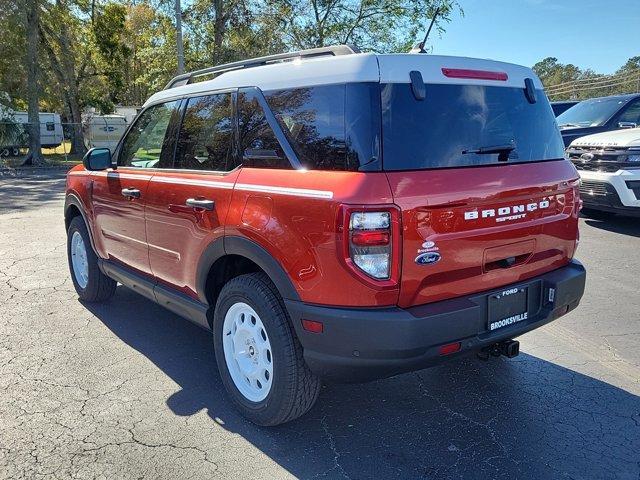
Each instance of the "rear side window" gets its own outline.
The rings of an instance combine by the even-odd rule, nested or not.
[[[342,84],[317,87],[312,87],[273,91],[265,92],[265,97],[272,111],[278,120],[290,143],[303,166],[308,169],[331,170],[348,170],[347,161],[345,135],[345,92],[346,86]]]
[[[182,169],[220,171],[228,171],[233,169],[232,158],[233,132],[231,98],[230,92],[200,97],[190,98],[185,111],[178,138],[175,167]]]
[[[267,120],[265,113],[257,99],[258,93],[253,89],[239,90],[237,104],[240,139],[240,152],[242,156],[244,166],[260,168],[292,169],[291,164],[287,158]]]
[[[635,123],[636,125],[640,125],[640,100],[637,100],[632,104],[628,106],[628,107],[618,120],[620,122],[626,122]]]
[[[414,98],[409,84],[387,84],[382,86],[383,160],[385,170],[407,170],[470,166],[561,159],[564,155],[563,143],[554,116],[543,91],[537,91],[537,103],[529,103],[522,88],[494,87],[476,85],[426,84],[426,99],[419,101]],[[500,152],[492,151],[496,147],[503,147]]]

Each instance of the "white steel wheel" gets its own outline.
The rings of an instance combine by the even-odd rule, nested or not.
[[[72,236],[71,243],[71,252],[73,272],[77,284],[83,289],[87,287],[89,278],[89,270],[86,247],[83,238],[79,231],[75,231]]]
[[[231,378],[239,392],[248,400],[254,402],[260,402],[267,397],[271,389],[273,378],[273,356],[271,344],[265,327],[259,316],[252,307],[242,301],[232,305],[227,311],[224,319],[222,333],[222,340],[225,362]]]

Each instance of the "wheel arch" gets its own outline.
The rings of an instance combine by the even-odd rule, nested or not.
[[[262,271],[270,278],[283,299],[300,301],[300,297],[289,276],[278,261],[260,245],[243,237],[229,236],[213,241],[204,251],[198,264],[196,275],[196,290],[200,301],[207,304],[213,308],[220,290],[225,282],[241,274]]]
[[[65,231],[68,231],[71,221],[77,216],[81,216],[87,228],[90,240],[91,246],[95,252],[97,252],[94,241],[90,224],[85,212],[84,205],[78,196],[72,193],[68,193],[65,198],[64,212],[65,226]]]

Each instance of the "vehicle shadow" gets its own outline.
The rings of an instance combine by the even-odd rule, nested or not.
[[[64,198],[66,171],[56,170],[51,172],[45,171],[33,174],[29,174],[7,177],[0,177],[0,213],[5,213],[11,211],[24,211],[41,208],[45,205],[50,203],[59,202]]]
[[[636,237],[640,237],[640,218],[619,216],[614,216],[605,220],[598,220],[585,217],[585,223],[592,227],[610,232],[622,234]]]
[[[174,415],[189,416],[205,409],[213,421],[247,440],[296,477],[405,479],[478,478],[637,478],[640,471],[640,398],[612,385],[524,353],[515,359],[482,362],[472,357],[427,370],[362,385],[326,385],[315,407],[303,418],[276,428],[257,428],[238,415],[225,397],[215,361],[210,334],[123,287],[119,287],[114,300],[105,305],[87,305],[88,309],[118,337],[150,360],[181,388],[165,401]]]

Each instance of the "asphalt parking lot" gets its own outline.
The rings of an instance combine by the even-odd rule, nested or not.
[[[225,398],[208,333],[121,286],[110,304],[85,306],[78,301],[68,274],[62,213],[64,173],[55,172],[0,179],[0,478],[230,478],[273,479],[288,478],[411,479],[486,478],[577,479],[640,479],[640,219],[620,219],[605,222],[581,219],[582,240],[577,256],[588,268],[587,291],[581,305],[564,318],[520,338],[522,352],[518,358],[483,362],[475,358],[364,385],[326,385],[315,408],[300,420],[272,429],[257,428],[235,413]]]

